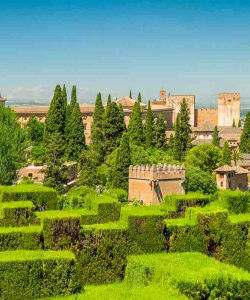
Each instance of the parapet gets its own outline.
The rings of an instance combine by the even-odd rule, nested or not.
[[[172,179],[177,178],[175,179],[185,178],[185,166],[162,164],[160,163],[156,165],[155,164],[151,165],[142,165],[132,166],[132,164],[129,168],[129,179],[148,180],[157,180]]]

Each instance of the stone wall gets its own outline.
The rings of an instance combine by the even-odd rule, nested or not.
[[[195,127],[199,127],[204,121],[211,121],[214,125],[218,125],[218,109],[195,109]]]
[[[134,199],[136,199],[142,202],[146,205],[155,205],[160,204],[162,200],[166,195],[171,194],[183,194],[185,193],[183,185],[185,178],[185,170],[184,166],[166,165],[159,164],[150,166],[149,165],[143,166],[130,166],[129,171],[129,193],[128,200],[131,201]]]
[[[183,99],[184,99],[187,101],[189,109],[190,109],[190,125],[193,126],[194,126],[195,120],[195,95],[169,95],[168,94],[166,103],[167,107],[173,108],[174,109],[173,122],[175,122],[178,113],[179,113]]]
[[[240,118],[240,93],[220,93],[218,96],[218,125],[221,126],[232,126],[233,122],[234,119],[236,124],[236,127]]]

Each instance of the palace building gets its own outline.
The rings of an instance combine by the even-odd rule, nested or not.
[[[195,106],[195,95],[168,95],[164,89],[160,91],[159,99],[152,101],[151,105],[154,116],[156,117],[161,114],[164,118],[168,125],[169,131],[173,130],[173,125],[180,110],[181,104],[184,98],[186,100],[190,111],[190,123],[195,138],[198,139],[203,135],[202,131],[205,130],[205,135],[209,135],[202,141],[205,142],[207,137],[211,138],[214,126],[217,125],[221,130],[232,126],[233,122],[237,124],[240,118],[240,93],[222,93],[218,94],[218,109],[197,109]],[[13,108],[21,124],[25,126],[32,115],[36,116],[41,121],[45,121],[49,106],[15,106]],[[86,144],[90,143],[91,126],[93,119],[94,105],[80,105],[83,122],[85,126]],[[128,97],[124,97],[115,101],[117,104],[121,104],[124,110],[125,122],[128,125],[135,101]],[[146,117],[147,105],[141,102],[141,106],[143,119],[144,121]],[[0,101],[4,104],[6,100],[0,96]],[[201,143],[197,139],[197,144]]]

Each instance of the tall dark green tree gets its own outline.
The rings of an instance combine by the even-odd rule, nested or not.
[[[121,142],[116,154],[115,164],[110,173],[109,185],[113,188],[121,188],[125,190],[128,190],[129,167],[131,163],[129,140],[128,134],[125,132],[122,137]]]
[[[220,165],[222,166],[225,165],[229,165],[230,167],[231,163],[231,158],[232,160],[230,148],[228,142],[226,141],[223,146],[222,151],[222,156],[220,161]]]
[[[71,96],[71,100],[69,106],[69,116],[70,116],[72,112],[77,101],[77,96],[76,85],[73,85],[72,87]]]
[[[239,119],[238,123],[238,127],[241,127],[241,120]]]
[[[175,131],[174,140],[173,155],[174,159],[180,161],[182,158],[182,148],[181,141],[180,124],[180,115],[178,112],[175,124]]]
[[[27,146],[24,130],[20,126],[15,114],[10,108],[6,108],[0,104],[0,185],[11,185],[16,178],[16,170],[21,167],[21,165],[24,161],[24,151]]]
[[[64,99],[63,99],[60,85],[57,85],[54,91],[54,95],[49,108],[45,122],[44,141],[46,146],[48,146],[48,144],[53,143],[53,139],[51,139],[51,136],[55,134],[60,135],[60,139],[61,143],[59,145],[57,142],[58,150],[58,154],[60,159],[64,156],[65,146],[65,136],[66,114],[66,108],[64,104]],[[51,147],[50,147],[46,147],[48,152]]]
[[[64,99],[62,96],[61,88],[58,84],[55,89],[53,98],[51,102],[45,122],[44,140],[46,152],[46,161],[47,167],[45,173],[45,177],[44,184],[48,186],[56,188],[60,192],[64,191],[63,185],[64,186],[66,180],[66,176],[65,167],[63,163],[65,158],[66,142],[65,132],[66,118],[66,109]]]
[[[167,125],[162,115],[160,115],[155,119],[154,126],[154,146],[159,149],[166,149],[166,133]]]
[[[123,132],[126,131],[126,126],[124,118],[124,112],[123,108],[121,104],[120,103],[118,107],[120,114],[120,122],[122,125],[123,131],[122,129]]]
[[[137,101],[141,103],[142,99],[141,94],[139,91],[138,98],[137,100],[139,100]]]
[[[104,124],[103,128],[104,140],[105,153],[106,155],[110,154],[113,150],[119,146],[120,142],[124,129],[124,120],[121,120],[121,113],[116,103],[115,102],[111,102],[107,107],[105,112],[104,119]]]
[[[153,147],[154,143],[154,133],[153,131],[154,119],[151,107],[151,104],[149,100],[148,105],[146,117],[145,133],[146,139],[146,148],[150,148]]]
[[[63,85],[62,94],[63,101],[65,108],[66,111],[67,109],[67,93],[65,84]]]
[[[129,98],[133,99],[132,98],[132,91],[130,90],[129,94]]]
[[[104,106],[103,108],[101,93],[98,93],[95,104],[95,108],[93,116],[93,123],[91,129],[91,138],[92,146],[94,150],[99,158],[100,159],[98,159],[100,163],[103,162],[104,156],[105,155],[103,141],[103,135],[104,115]]]
[[[246,117],[244,123],[242,134],[241,133],[240,148],[241,152],[246,153],[250,153],[250,111],[248,111],[246,115]]]
[[[191,147],[191,136],[190,138],[191,130],[191,126],[189,122],[190,120],[190,111],[188,107],[188,105],[185,99],[186,98],[184,98],[181,104],[180,113],[180,134],[181,154],[181,158],[182,162],[185,158],[185,155],[188,149],[189,150]]]
[[[213,140],[212,141],[213,145],[217,146],[218,148],[220,145],[220,141],[219,137],[218,130],[217,126],[214,127]]]
[[[140,104],[137,100],[134,105],[132,113],[130,122],[128,126],[129,142],[139,146],[144,142],[143,126],[142,121],[142,114],[140,106]]]
[[[69,120],[70,127],[69,125],[68,141],[67,143],[68,147],[67,156],[68,160],[78,161],[82,152],[85,147],[85,139],[84,126],[82,121],[82,117],[80,109],[79,103],[76,102],[74,108],[72,112],[70,122]]]
[[[234,118],[233,121],[232,127],[236,127],[235,120]]]
[[[109,93],[107,103],[107,107],[111,104],[112,100],[111,102],[111,95]]]

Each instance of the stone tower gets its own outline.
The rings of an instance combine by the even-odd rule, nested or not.
[[[240,93],[221,93],[219,94],[218,95],[218,126],[232,126],[233,122],[234,120],[236,125],[236,127],[240,118]]]
[[[160,90],[159,100],[165,102],[166,102],[166,90]]]

